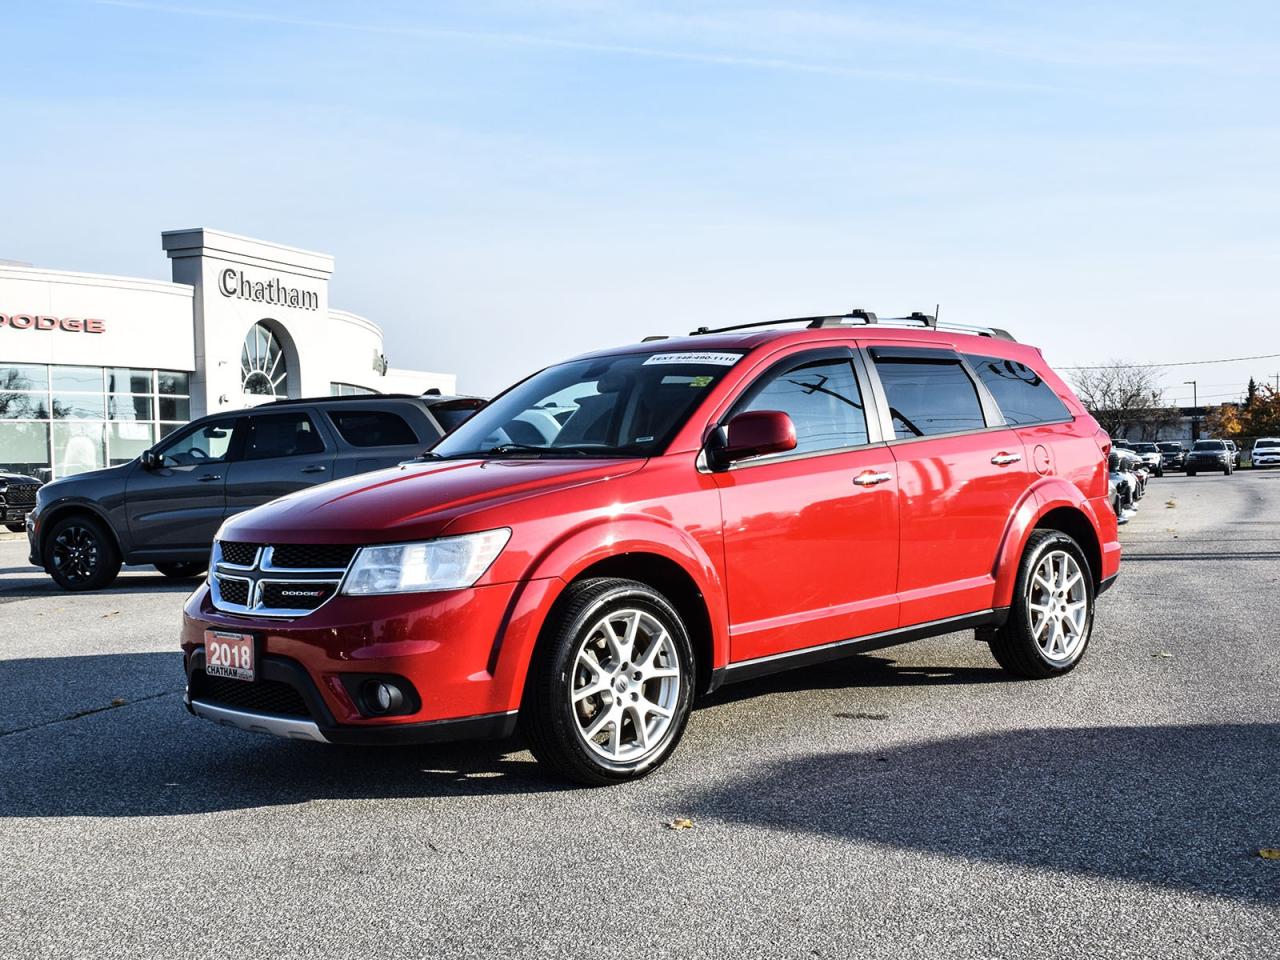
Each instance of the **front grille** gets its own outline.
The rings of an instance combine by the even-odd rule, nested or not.
[[[4,497],[8,505],[18,507],[34,505],[36,500],[36,492],[39,487],[35,484],[15,484],[11,482]]]
[[[357,548],[351,545],[286,544],[273,546],[270,566],[278,568],[301,569],[345,569],[350,562]]]
[[[220,546],[222,559],[227,563],[240,566],[248,566],[253,564],[259,545],[249,543],[226,541],[221,541]]]
[[[220,595],[226,602],[243,606],[248,604],[249,594],[249,582],[242,579],[218,576],[218,586]]]
[[[208,676],[203,670],[194,670],[189,681],[190,698],[250,712],[309,718],[311,714],[301,694],[289,684],[273,680],[241,681],[229,678]]]
[[[261,585],[259,604],[264,608],[271,609],[311,610],[319,607],[337,591],[337,583],[309,583],[305,581],[293,581],[291,582],[266,582]],[[233,602],[240,602],[227,597],[224,590],[224,597]]]

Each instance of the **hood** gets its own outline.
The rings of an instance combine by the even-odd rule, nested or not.
[[[41,486],[39,495],[44,503],[62,497],[75,495],[81,492],[81,487],[93,487],[96,494],[102,489],[95,485],[107,478],[123,477],[133,462],[122,465],[83,472],[49,481]]]
[[[591,484],[632,473],[644,464],[644,460],[554,459],[503,459],[416,462],[307,488],[228,519],[219,538],[259,543],[372,543],[427,539],[438,536],[452,521],[476,509],[490,508],[577,486]]]
[[[18,482],[39,484],[41,482],[36,478],[22,474],[0,471],[0,482],[9,483],[18,483]]]

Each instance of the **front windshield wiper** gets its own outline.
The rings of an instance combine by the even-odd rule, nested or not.
[[[556,453],[565,453],[578,456],[589,456],[590,452],[586,448],[571,446],[553,447],[512,442],[507,442],[487,449],[483,452],[488,455],[499,455],[517,452]]]

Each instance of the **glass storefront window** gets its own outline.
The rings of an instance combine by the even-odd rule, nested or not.
[[[52,398],[53,419],[101,420],[105,418],[105,399],[102,394],[65,394],[55,393]]]
[[[159,401],[160,420],[167,421],[190,421],[190,399],[185,397],[170,397],[160,396]]]
[[[190,391],[189,385],[190,375],[186,373],[160,370],[158,374],[158,392],[162,395],[189,395]]]
[[[106,368],[106,388],[108,393],[124,393],[145,394],[149,395],[154,393],[153,383],[155,372],[150,370],[126,368]]]
[[[7,393],[0,390],[0,420],[32,419],[37,420],[49,420],[48,403],[48,393]]]
[[[106,462],[104,423],[87,423],[55,422],[52,426],[52,434],[54,461],[53,466],[57,476],[62,477],[102,468]]]
[[[108,439],[110,454],[110,465],[115,466],[126,463],[137,457],[154,443],[154,426],[149,423],[123,422],[114,422],[109,425]]]
[[[12,391],[48,391],[48,368],[44,365],[16,364],[0,364],[0,393]]]
[[[153,415],[153,400],[151,396],[123,396],[113,395],[108,398],[108,418],[112,420],[126,420],[149,421],[155,419]]]
[[[0,363],[0,466],[46,480],[128,461],[190,419],[190,374],[182,371],[159,371],[122,367],[114,368]],[[158,424],[157,416],[171,422]]]
[[[60,391],[102,393],[104,389],[103,368],[99,367],[64,366],[51,366],[51,390]]]
[[[26,423],[0,422],[0,472],[9,471],[45,480],[49,479],[49,425],[45,423]]]

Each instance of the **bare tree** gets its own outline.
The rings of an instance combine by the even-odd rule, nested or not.
[[[1074,371],[1073,385],[1081,401],[1109,435],[1120,436],[1136,428],[1142,440],[1155,440],[1161,429],[1176,426],[1181,419],[1178,409],[1164,401],[1159,384],[1159,368],[1139,366],[1113,359],[1106,364]]]

